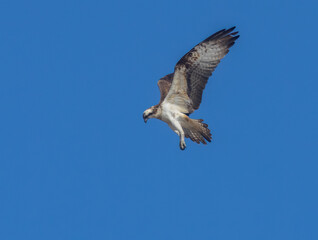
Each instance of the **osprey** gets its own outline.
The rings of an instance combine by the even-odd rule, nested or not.
[[[146,123],[149,118],[156,118],[167,123],[172,130],[180,137],[180,149],[184,150],[186,146],[184,138],[190,138],[193,142],[206,144],[206,141],[211,142],[212,136],[207,124],[203,123],[203,119],[192,119],[188,117],[193,111],[199,108],[202,98],[202,94],[209,77],[210,77],[222,58],[229,52],[229,48],[234,45],[235,40],[239,38],[238,32],[232,32],[236,27],[231,27],[233,28],[220,30],[197,45],[192,49],[178,61],[174,69],[174,73],[169,74],[159,80],[157,84],[160,90],[161,95],[159,104],[155,105],[144,111],[143,118]]]

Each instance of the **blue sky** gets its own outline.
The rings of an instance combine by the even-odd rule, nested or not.
[[[318,157],[317,36],[317,3],[313,1],[147,1],[4,1],[0,2],[0,187],[0,238],[4,240],[19,239],[107,239],[112,240],[147,239],[210,239],[306,240],[318,239],[318,178]],[[160,101],[156,83],[159,78],[173,71],[175,63],[196,44],[216,31],[237,25],[241,36],[210,79],[205,90],[201,107],[192,117],[204,119],[209,125],[213,135],[213,142],[205,146],[187,141],[187,149],[180,152],[177,137],[162,121],[150,120],[145,126],[141,112]]]

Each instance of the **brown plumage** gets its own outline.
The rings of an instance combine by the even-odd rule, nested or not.
[[[167,75],[158,81],[158,85],[161,95],[159,104],[149,109],[144,112],[144,118],[158,118],[168,123],[171,128],[180,136],[180,146],[182,150],[186,147],[182,139],[183,135],[195,142],[206,144],[206,141],[210,142],[212,138],[208,125],[203,123],[203,119],[195,120],[188,117],[192,112],[200,107],[203,91],[209,78],[223,57],[229,52],[229,48],[234,45],[235,41],[239,38],[238,32],[233,32],[234,28],[224,29],[215,33],[194,47],[177,62],[173,73]],[[179,115],[174,120],[169,114],[174,111],[174,115]],[[178,123],[173,123],[176,119]],[[178,124],[183,128],[180,128]]]
[[[172,73],[173,74],[169,74],[159,80],[157,84],[160,90],[160,93],[161,95],[159,104],[161,104],[165,98],[166,96],[167,95],[172,83],[173,77],[174,74]]]
[[[235,40],[239,38],[238,32],[231,32],[236,28],[234,27],[227,30],[223,29],[212,35],[197,45],[193,48],[178,61],[175,67],[175,72],[182,72],[185,76],[187,82],[186,87],[187,87],[186,91],[188,96],[192,101],[192,106],[193,110],[189,109],[191,112],[199,108],[202,98],[203,91],[208,80],[219,63],[222,58],[229,52],[229,48],[235,44]],[[170,82],[170,86],[172,82],[174,74],[173,73],[167,75],[158,81],[159,86],[159,82]],[[162,90],[160,86],[159,87],[161,94],[161,99],[167,95],[167,90],[166,88]],[[167,83],[165,87],[169,86],[169,84]]]

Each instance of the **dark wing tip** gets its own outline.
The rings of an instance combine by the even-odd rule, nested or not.
[[[241,36],[239,35],[235,35],[237,36],[232,36],[230,40],[230,42],[234,42]]]
[[[228,40],[227,45],[229,47],[233,46],[234,45],[236,40],[241,36],[239,35],[235,35],[237,36],[230,36],[232,37]]]
[[[212,39],[214,39],[223,34],[224,31],[226,31],[226,29],[223,29],[219,31],[210,36],[203,41],[203,42],[208,41]]]
[[[223,29],[215,33],[204,40],[203,42],[211,41],[212,40],[221,39],[229,35],[234,37],[237,33],[238,35],[238,31],[234,32],[231,32],[237,27],[235,26],[232,27],[228,29]]]
[[[236,27],[237,26],[234,26],[230,28],[224,32],[224,36],[225,35],[233,31]]]

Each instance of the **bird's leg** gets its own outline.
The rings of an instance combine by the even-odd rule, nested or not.
[[[186,147],[185,141],[184,139],[185,135],[181,125],[177,120],[173,119],[171,122],[174,130],[178,135],[180,137],[180,141],[179,145],[181,150],[184,150]]]
[[[180,149],[183,150],[187,147],[186,146],[184,139],[184,134],[183,134],[181,135],[180,136],[180,142],[179,146],[180,144]]]

